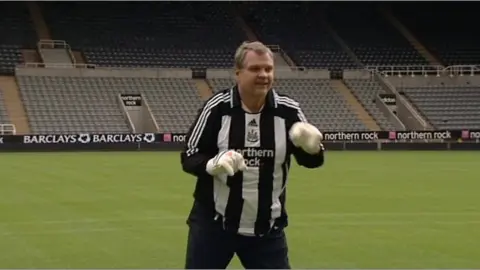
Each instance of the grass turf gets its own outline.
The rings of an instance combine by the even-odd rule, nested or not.
[[[288,209],[290,216],[290,226],[287,230],[292,266],[296,268],[480,268],[480,153],[470,152],[329,152],[324,169],[309,170],[294,166],[289,181]],[[181,171],[178,153],[143,152],[128,153],[38,153],[0,154],[0,268],[183,268],[187,228],[185,219],[191,206],[194,179]],[[229,268],[242,268],[235,258]]]

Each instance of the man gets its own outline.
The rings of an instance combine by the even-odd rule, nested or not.
[[[181,161],[184,171],[197,177],[193,206],[188,219],[189,229],[186,257],[186,269],[225,269],[236,253],[244,267],[248,269],[261,269],[270,268],[285,269],[290,268],[287,244],[284,229],[287,225],[287,214],[285,208],[285,188],[292,154],[300,165],[309,168],[316,168],[323,165],[324,157],[321,132],[307,121],[297,102],[276,92],[272,87],[274,76],[273,52],[260,42],[242,43],[235,55],[236,85],[215,94],[205,103],[187,134],[185,150],[181,153]]]

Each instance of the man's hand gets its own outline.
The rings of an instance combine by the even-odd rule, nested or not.
[[[226,174],[232,177],[236,172],[245,170],[246,168],[245,160],[241,154],[237,152],[232,150],[224,151],[218,154],[213,158],[208,161],[206,168],[207,171],[210,175],[215,176],[223,174]]]
[[[323,136],[321,132],[314,126],[308,123],[302,122],[296,122],[291,128],[289,132],[290,139],[295,146],[302,148],[306,152],[310,154],[315,154],[319,152],[324,147],[321,143]]]

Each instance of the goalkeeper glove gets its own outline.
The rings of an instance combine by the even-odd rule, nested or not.
[[[236,172],[245,170],[246,168],[245,160],[241,154],[235,151],[231,150],[226,150],[228,151],[223,151],[218,154],[207,162],[206,170],[210,175],[215,176],[223,174],[226,174],[232,177]]]
[[[323,136],[321,132],[314,126],[308,123],[302,122],[296,122],[291,128],[289,132],[290,139],[295,146],[299,147],[309,154],[315,154],[324,149],[322,144]]]

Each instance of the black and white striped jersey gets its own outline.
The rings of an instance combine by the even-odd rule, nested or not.
[[[273,89],[269,91],[265,105],[260,113],[248,113],[243,110],[237,86],[215,93],[203,106],[187,134],[185,149],[181,154],[181,160],[184,171],[198,177],[194,194],[196,202],[210,209],[212,218],[222,218],[225,229],[245,235],[262,235],[268,232],[273,226],[280,227],[287,227],[287,213],[285,208],[286,198],[286,187],[292,154],[295,158],[298,164],[308,168],[322,167],[324,160],[323,150],[315,155],[311,155],[294,146],[289,139],[288,132],[291,126],[297,121],[307,121],[298,103],[289,97],[279,94]],[[247,169],[232,176],[213,177],[206,172],[206,163],[219,152],[232,149],[241,153],[245,159]]]

